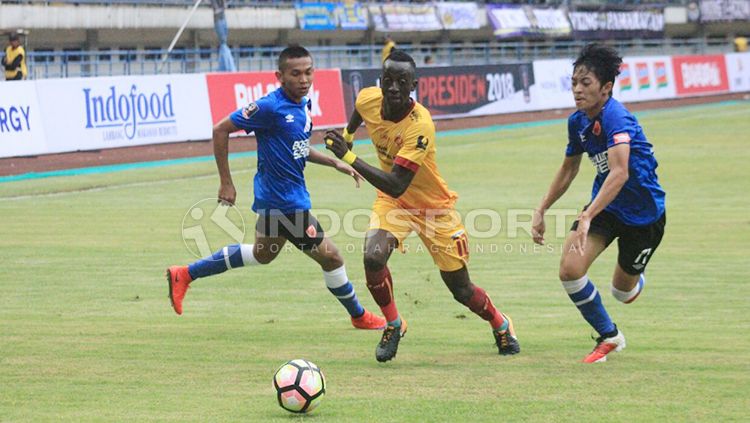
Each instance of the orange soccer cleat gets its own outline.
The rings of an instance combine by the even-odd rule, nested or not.
[[[386,320],[382,317],[375,314],[367,310],[365,310],[364,314],[356,318],[351,316],[351,321],[353,326],[358,329],[371,330],[380,330],[385,328],[386,324]]]
[[[608,338],[601,337],[597,338],[597,344],[593,351],[586,356],[583,360],[584,363],[592,363],[605,362],[607,359],[607,355],[612,352],[618,352],[626,347],[625,337],[619,329],[616,335]]]
[[[169,290],[169,295],[173,308],[178,315],[182,315],[182,302],[192,280],[187,266],[172,266],[167,269],[166,274]]]

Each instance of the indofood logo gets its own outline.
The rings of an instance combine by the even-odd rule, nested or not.
[[[129,90],[125,92],[119,92],[116,86],[110,86],[108,91],[102,95],[89,88],[83,88],[86,105],[86,129],[107,129],[103,134],[104,140],[108,140],[161,137],[177,133],[171,84],[166,84],[163,91],[141,91],[136,84],[132,84]]]

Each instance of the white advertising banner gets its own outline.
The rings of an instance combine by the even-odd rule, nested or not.
[[[535,99],[535,105],[537,110],[574,107],[575,105],[571,89],[571,79],[573,67],[573,61],[568,59],[556,59],[552,60],[540,60],[534,61],[533,65],[534,79],[535,83],[531,88],[532,99]]]
[[[41,154],[46,153],[46,145],[40,110],[37,99],[36,84],[32,81],[14,81],[12,82],[0,82],[0,157],[8,157]]]
[[[480,29],[480,23],[478,17],[479,11],[478,4],[471,2],[441,2],[436,4],[438,14],[445,29]]]
[[[732,92],[746,92],[750,91],[750,52],[744,53],[732,53],[726,54],[726,61],[730,90]]]
[[[649,56],[647,57],[624,57],[620,70],[620,74],[617,78],[613,90],[613,97],[622,102],[635,102],[673,98],[677,97],[671,56]]]
[[[369,12],[373,19],[375,30],[380,32],[397,31],[431,31],[444,29],[440,20],[439,20],[435,6],[431,4],[415,4],[394,3],[390,4],[369,4]]]
[[[48,153],[109,148],[180,141],[207,139],[211,137],[212,125],[205,75],[200,74],[180,75],[134,76],[91,78],[72,78],[52,80],[41,80],[36,82],[39,101],[44,119]]]

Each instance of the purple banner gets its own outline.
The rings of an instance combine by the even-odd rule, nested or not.
[[[596,10],[590,11],[579,9],[574,11],[570,11],[568,15],[573,29],[574,38],[585,39],[612,39],[635,38],[662,38],[664,34],[664,16],[663,9],[649,7],[635,9],[623,10]]]

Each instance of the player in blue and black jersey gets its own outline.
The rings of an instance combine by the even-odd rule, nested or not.
[[[310,214],[311,202],[305,183],[304,170],[307,162],[329,166],[354,178],[358,187],[361,176],[347,164],[309,147],[312,130],[311,101],[306,97],[312,84],[314,71],[312,57],[306,49],[295,45],[282,51],[279,57],[277,76],[281,87],[264,97],[236,111],[217,124],[213,130],[213,143],[220,181],[218,196],[220,202],[230,205],[235,203],[236,193],[228,163],[228,144],[229,134],[242,130],[255,133],[258,147],[258,164],[254,182],[254,202],[252,208],[258,215],[255,243],[229,245],[209,256],[187,266],[172,266],[167,271],[170,298],[176,314],[182,314],[182,300],[192,281],[237,267],[266,264],[274,260],[287,240],[314,260],[321,266],[326,286],[347,310],[355,327],[361,329],[381,329],[385,327],[385,320],[362,307],[347,276],[342,257],[332,241],[326,237],[318,221]]]
[[[577,174],[583,153],[587,154],[597,171],[593,186],[591,200],[578,217],[564,243],[559,273],[564,288],[585,319],[599,333],[596,348],[582,360],[588,363],[605,361],[609,352],[622,350],[626,345],[624,336],[610,318],[595,286],[586,274],[593,261],[614,241],[618,239],[618,258],[612,281],[611,292],[616,299],[627,304],[633,302],[643,290],[645,282],[644,270],[663,237],[665,222],[665,193],[658,181],[656,173],[657,164],[652,147],[635,117],[610,94],[622,60],[614,49],[600,44],[590,44],[583,49],[573,66],[572,87],[577,111],[568,119],[568,143],[564,160],[543,200],[534,214],[532,229],[533,240],[543,245],[545,228],[544,214],[566,191]]]

